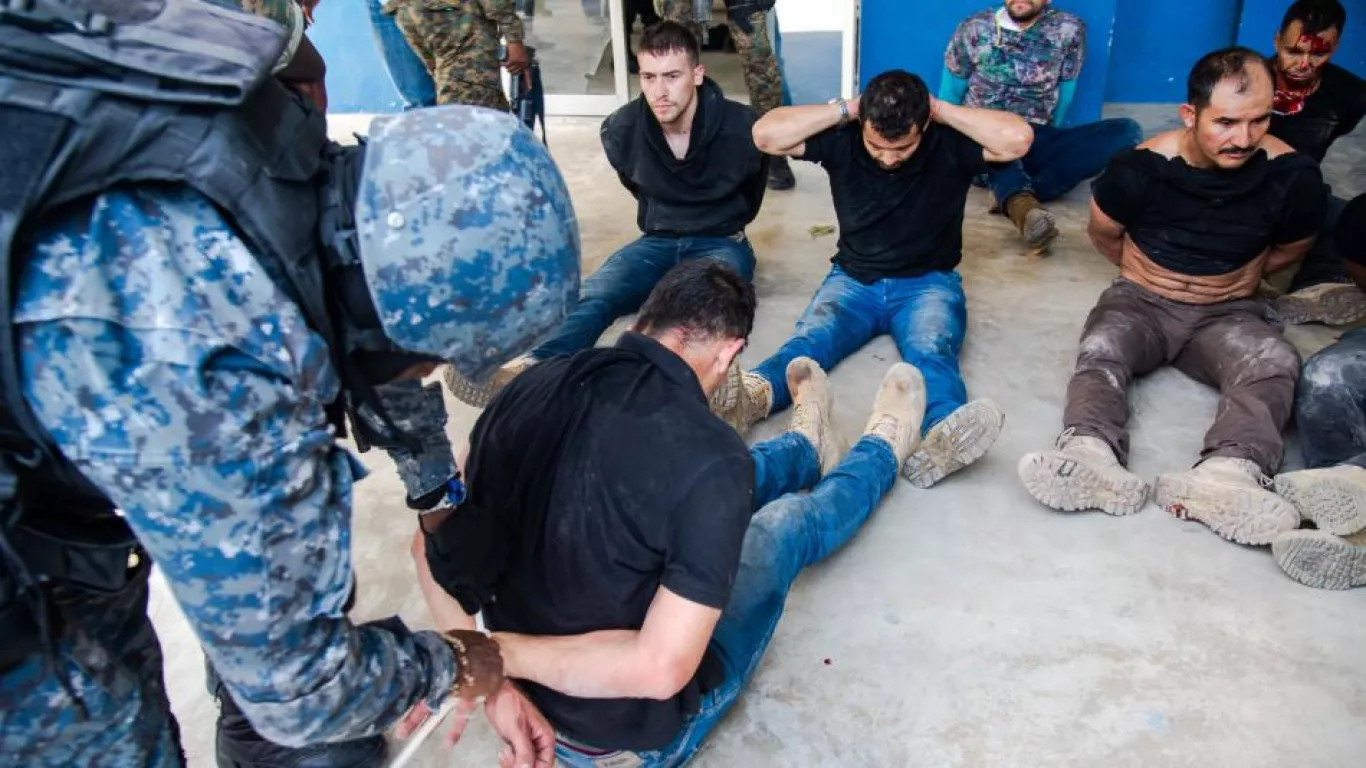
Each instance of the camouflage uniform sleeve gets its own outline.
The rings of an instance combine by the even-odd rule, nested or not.
[[[387,453],[394,462],[405,487],[409,501],[420,499],[438,491],[457,473],[451,445],[445,430],[447,415],[440,384],[434,383],[425,386],[417,381],[400,381],[375,388],[382,404],[396,426],[418,442],[421,448],[417,453],[402,447],[388,448]]]
[[[419,699],[438,703],[451,688],[455,664],[449,648],[435,632],[411,632],[396,619],[356,626],[344,613],[355,583],[350,558],[352,483],[364,475],[358,461],[336,443],[323,411],[340,389],[324,345],[207,200],[184,188],[111,192],[38,234],[23,264],[15,313],[25,396],[62,451],[118,506],[163,572],[209,658],[250,719],[265,737],[290,746],[382,733]]]
[[[508,43],[522,42],[524,38],[524,30],[522,21],[516,14],[514,0],[478,0],[481,9],[486,17],[497,25],[500,35],[505,38]]]

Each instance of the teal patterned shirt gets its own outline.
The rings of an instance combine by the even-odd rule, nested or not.
[[[945,53],[945,67],[955,76],[969,81],[964,105],[1011,112],[1038,126],[1051,124],[1058,106],[1060,83],[1079,78],[1085,53],[1085,24],[1079,17],[1048,7],[1033,25],[1023,31],[1016,29],[1003,9],[981,11],[959,25]]]

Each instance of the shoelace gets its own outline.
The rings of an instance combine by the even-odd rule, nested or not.
[[[1055,448],[1062,449],[1067,442],[1071,440],[1075,435],[1075,428],[1070,427],[1063,430],[1063,431],[1055,441]]]

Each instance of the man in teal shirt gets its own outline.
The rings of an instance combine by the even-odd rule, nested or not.
[[[1034,144],[1024,159],[993,166],[988,179],[998,207],[1013,221],[1033,253],[1042,253],[1057,235],[1055,219],[1040,203],[1061,197],[1083,180],[1099,173],[1116,152],[1138,145],[1143,136],[1137,123],[1127,117],[1062,128],[1075,93],[1085,54],[1085,24],[1079,17],[1048,7],[1050,0],[1007,0],[1002,7],[976,13],[960,24],[946,50],[944,71],[938,98],[949,103],[1007,111],[1024,118],[1034,126]]]

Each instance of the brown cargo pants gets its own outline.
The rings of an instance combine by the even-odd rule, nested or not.
[[[1214,423],[1206,434],[1201,457],[1220,456],[1249,459],[1270,476],[1279,468],[1283,457],[1282,431],[1292,411],[1301,360],[1296,350],[1265,318],[1265,303],[1254,298],[1209,305],[1184,304],[1162,298],[1122,278],[1105,291],[1088,317],[1081,339],[1076,370],[1068,386],[1064,425],[1076,434],[1093,436],[1106,441],[1123,464],[1128,461],[1128,388],[1133,379],[1170,364],[1193,379],[1220,389],[1221,396]]]

